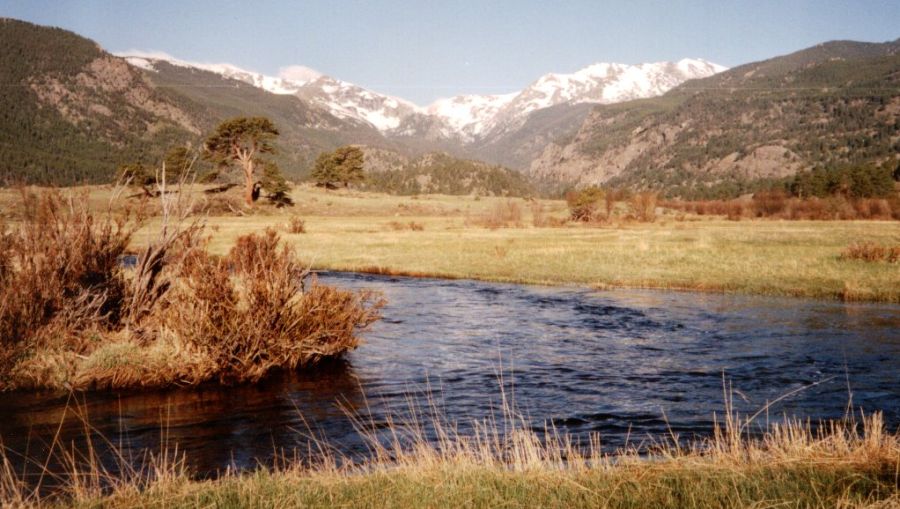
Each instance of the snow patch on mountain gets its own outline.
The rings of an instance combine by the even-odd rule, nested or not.
[[[473,137],[481,135],[484,129],[497,112],[516,97],[518,92],[508,94],[498,95],[465,95],[437,100],[425,109],[427,114],[436,116],[443,120],[453,132],[460,133]]]
[[[613,63],[596,63],[570,74],[556,73],[546,74],[521,91],[502,95],[481,95],[459,96],[438,100],[427,108],[426,112],[441,119],[449,129],[466,142],[520,127],[532,112],[561,104],[598,103],[607,104],[660,95],[690,79],[707,77],[727,69],[722,66],[699,59],[684,59],[674,63],[663,62],[632,65]]]
[[[300,65],[290,65],[279,69],[278,77],[287,81],[300,84],[307,83],[323,76],[322,73],[314,69]]]
[[[675,63],[663,62],[634,65],[614,63],[602,63],[592,64],[571,74],[553,73],[544,75],[522,91],[487,121],[488,125],[480,127],[481,133],[499,129],[505,130],[520,126],[528,115],[537,110],[561,104],[595,103],[608,104],[661,95],[687,80],[711,76],[727,68],[699,59],[684,59]]]
[[[151,71],[155,71],[154,62],[165,61],[172,65],[195,68],[215,73],[227,78],[241,81],[275,94],[286,95],[295,95],[320,107],[338,117],[365,122],[382,131],[387,131],[398,127],[403,117],[422,111],[419,107],[407,101],[368,90],[353,84],[332,78],[306,66],[294,65],[281,68],[277,77],[243,69],[232,64],[222,63],[215,64],[185,61],[161,52],[148,52],[133,50],[117,54],[134,66]]]
[[[239,80],[275,94],[295,95],[339,117],[368,124],[384,133],[405,136],[420,134],[417,130],[425,129],[442,137],[454,137],[466,143],[521,127],[532,112],[559,104],[613,103],[661,95],[687,80],[706,77],[724,71],[725,67],[700,59],[684,59],[677,62],[662,62],[633,65],[613,63],[595,63],[573,73],[552,73],[542,76],[523,90],[499,95],[463,95],[438,100],[424,108],[402,99],[375,92],[353,84],[330,77],[307,67],[296,65],[281,68],[277,76],[269,76],[225,63],[200,63],[181,60],[164,53],[132,50],[120,53],[131,65],[153,72],[155,61],[163,60],[173,65],[196,68],[216,73],[228,78]]]

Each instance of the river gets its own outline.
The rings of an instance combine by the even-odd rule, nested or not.
[[[21,469],[25,458],[46,459],[48,445],[59,428],[62,443],[83,447],[88,435],[102,455],[113,464],[109,443],[129,459],[164,446],[184,452],[190,467],[203,476],[231,466],[242,468],[271,463],[274,454],[305,454],[312,435],[350,456],[365,455],[366,445],[348,414],[357,416],[374,429],[383,429],[391,416],[402,420],[412,407],[429,415],[429,405],[465,433],[472,421],[502,415],[503,397],[538,430],[550,423],[579,439],[596,432],[609,450],[675,434],[684,439],[709,435],[715,413],[724,411],[723,383],[729,386],[737,410],[750,414],[783,396],[756,420],[758,424],[787,415],[817,420],[843,417],[849,408],[882,411],[891,430],[900,426],[900,305],[849,303],[783,298],[637,290],[596,291],[584,288],[532,286],[323,272],[321,282],[348,288],[373,288],[384,292],[388,302],[383,319],[364,334],[366,343],[343,360],[301,372],[275,375],[257,385],[118,392],[97,392],[74,396],[16,393],[0,395],[0,436],[11,460]]]

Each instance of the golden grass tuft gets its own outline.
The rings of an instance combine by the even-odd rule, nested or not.
[[[840,255],[841,259],[850,260],[859,260],[869,262],[879,262],[896,263],[900,262],[900,246],[885,246],[872,242],[856,242],[847,247]]]
[[[337,357],[360,344],[357,332],[376,320],[383,301],[372,293],[342,291],[307,281],[308,269],[299,262],[292,247],[281,245],[275,230],[240,237],[226,257],[208,254],[201,240],[202,224],[188,221],[192,206],[183,194],[163,190],[159,193],[161,217],[158,233],[140,252],[134,270],[125,271],[121,261],[141,220],[140,216],[93,212],[83,197],[56,192],[23,195],[25,218],[0,238],[0,389],[74,389],[194,384],[213,379],[223,383],[255,381],[274,369],[294,369],[328,357]]]
[[[405,222],[394,221],[388,222],[388,228],[393,231],[402,231],[406,230],[413,231],[424,231],[425,229],[424,224],[413,221]]]
[[[814,424],[789,418],[761,430],[753,417],[741,417],[727,408],[708,439],[685,443],[673,435],[651,442],[648,454],[630,446],[605,454],[598,435],[579,441],[547,425],[542,432],[504,403],[494,419],[475,422],[471,434],[461,435],[457,426],[444,420],[432,402],[428,410],[410,409],[404,418],[387,416],[386,426],[357,415],[350,416],[369,446],[368,458],[359,462],[337,455],[328,443],[315,443],[310,449],[312,456],[303,460],[282,458],[269,468],[240,473],[228,469],[217,480],[193,481],[177,448],[146,455],[137,465],[120,454],[114,469],[105,469],[91,446],[84,455],[50,444],[67,470],[54,478],[62,486],[49,499],[32,483],[23,483],[4,456],[0,462],[0,504],[27,507],[49,503],[88,507],[172,507],[221,506],[312,507],[359,506],[386,507],[681,507],[704,508],[731,507],[891,507],[900,501],[900,436],[887,430],[880,412]]]
[[[286,232],[292,234],[299,234],[306,233],[305,221],[298,216],[291,216],[285,227]]]
[[[522,206],[517,202],[511,199],[498,202],[491,208],[473,219],[470,224],[477,226],[490,229],[507,228],[521,228],[523,225],[523,215]]]

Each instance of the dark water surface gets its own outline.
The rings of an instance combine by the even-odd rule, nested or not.
[[[768,402],[799,388],[809,387],[772,406],[769,416],[786,414],[815,419],[843,417],[851,388],[855,407],[883,411],[892,430],[900,426],[900,305],[856,304],[781,298],[627,290],[600,292],[592,290],[328,273],[320,276],[322,282],[348,288],[374,288],[383,291],[388,301],[383,320],[365,335],[367,342],[345,360],[300,373],[277,375],[255,386],[201,388],[143,392],[93,393],[80,396],[80,409],[96,432],[132,457],[167,444],[187,453],[189,465],[201,473],[213,473],[231,465],[246,467],[270,463],[274,451],[306,451],[310,431],[345,453],[361,454],[367,449],[345,412],[361,414],[379,427],[388,415],[402,414],[429,398],[465,432],[468,423],[499,412],[502,384],[506,393],[538,429],[551,419],[560,429],[582,437],[597,432],[609,448],[674,431],[686,437],[709,434],[714,413],[723,411],[723,374],[733,387],[735,405],[743,412],[755,412]],[[25,456],[42,459],[67,407],[67,397],[0,393],[0,437],[15,464]],[[82,419],[69,418],[60,426],[64,444],[84,444],[85,430]]]

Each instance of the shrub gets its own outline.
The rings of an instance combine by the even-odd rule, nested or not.
[[[764,217],[770,217],[780,214],[786,209],[788,196],[784,191],[778,190],[773,190],[769,191],[762,191],[754,194],[752,201],[757,216]]]
[[[21,224],[10,232],[0,235],[0,359],[0,385],[16,361],[42,347],[63,347],[80,354],[87,348],[84,337],[87,330],[109,330],[117,326],[123,316],[123,307],[128,298],[128,286],[120,267],[120,258],[125,252],[136,226],[127,222],[126,218],[114,219],[109,215],[97,217],[88,210],[83,196],[65,198],[56,191],[39,195],[23,194],[25,215]]]
[[[308,272],[296,259],[292,250],[286,246],[278,247],[279,238],[272,229],[261,235],[242,236],[226,257],[216,257],[204,251],[196,251],[186,259],[181,272],[182,281],[169,295],[157,318],[167,329],[206,352],[218,367],[217,378],[222,383],[256,381],[275,368],[294,369],[326,357],[338,356],[360,344],[355,329],[366,327],[379,317],[378,311],[383,303],[374,293],[358,293],[322,286],[313,280],[309,288],[305,288]]]
[[[566,198],[570,213],[570,218],[575,221],[584,222],[589,222],[597,219],[597,209],[600,201],[604,199],[606,193],[600,188],[595,186],[591,186],[578,191],[574,191],[567,193]]]
[[[308,273],[288,247],[281,247],[274,231],[242,237],[226,257],[214,257],[201,248],[198,223],[182,226],[191,208],[178,205],[182,193],[161,193],[163,219],[160,234],[139,256],[134,270],[126,275],[121,260],[139,223],[128,215],[96,214],[88,210],[87,199],[64,198],[58,192],[25,197],[25,219],[9,232],[0,231],[0,390],[19,388],[84,388],[97,385],[115,387],[193,383],[214,379],[224,382],[256,381],[274,368],[292,369],[328,357],[338,356],[360,343],[356,332],[378,318],[382,300],[374,293],[339,290],[307,281]]]
[[[638,221],[645,222],[651,222],[655,221],[656,217],[657,193],[646,191],[633,194],[630,200],[630,205],[633,215]]]
[[[514,227],[522,227],[522,218],[523,214],[520,204],[512,200],[507,200],[498,203],[485,213],[475,220],[475,224],[484,227],[492,229]]]
[[[611,218],[615,210],[617,202],[625,201],[631,199],[631,192],[626,189],[621,189],[611,188],[606,190],[605,195],[605,210],[607,219]]]
[[[127,291],[127,286],[120,267],[120,258],[125,252],[136,226],[127,222],[126,218],[114,219],[109,216],[97,217],[88,210],[85,197],[64,198],[61,194],[54,192],[36,196],[25,196],[27,215],[19,228],[3,235],[0,245],[3,260],[0,275],[0,341],[26,341],[41,334],[43,328],[55,320],[65,320],[67,329],[82,330],[90,324],[114,325],[119,321]]]
[[[546,217],[543,204],[539,201],[535,201],[530,204],[530,209],[532,217],[532,222],[533,226],[538,227],[544,227],[548,225],[547,217]]]
[[[292,216],[289,220],[285,227],[288,233],[295,234],[299,234],[306,233],[305,224],[304,220],[298,216]]]
[[[779,191],[757,193],[750,202],[739,199],[729,200],[693,201],[670,201],[663,204],[665,208],[701,215],[721,215],[733,219],[749,216],[765,218],[778,218],[800,220],[900,219],[900,197],[882,198],[846,198],[842,196],[829,196],[825,198],[812,197],[808,198],[791,198]]]
[[[900,262],[900,246],[884,246],[871,242],[857,242],[847,247],[842,253],[840,258],[847,260],[860,260],[870,262],[881,262],[896,263]]]

